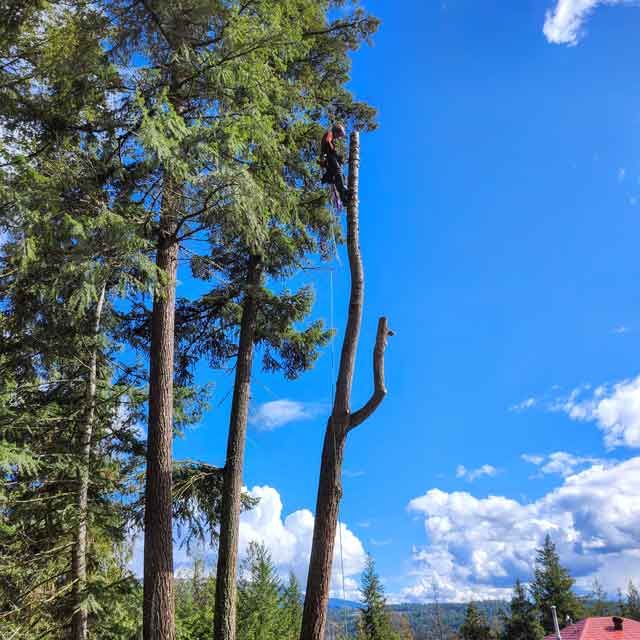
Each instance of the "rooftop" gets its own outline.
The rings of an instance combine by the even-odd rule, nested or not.
[[[630,619],[623,618],[623,630],[614,630],[614,623],[612,617],[590,617],[561,629],[562,640],[640,640],[640,623]],[[556,640],[555,633],[545,636],[545,640]]]

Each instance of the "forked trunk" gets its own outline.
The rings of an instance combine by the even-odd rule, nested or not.
[[[176,235],[176,213],[180,207],[179,186],[169,179],[164,189],[156,262],[164,282],[158,285],[154,294],[150,351],[149,407],[144,521],[144,566],[143,633],[144,640],[175,640],[172,540],[172,480],[174,341],[176,284],[179,244]]]
[[[364,295],[364,274],[359,243],[359,208],[358,193],[359,171],[359,135],[355,131],[350,138],[349,181],[350,198],[347,208],[347,243],[351,280],[351,289],[347,322],[342,348],[332,414],[328,422],[323,447],[312,544],[300,640],[323,640],[330,589],[331,573],[339,511],[339,506],[342,495],[341,480],[344,451],[349,431],[359,425],[374,412],[386,394],[384,383],[384,354],[387,336],[391,335],[385,318],[380,318],[374,351],[374,393],[368,402],[359,410],[352,414],[350,406],[351,390],[362,315]]]
[[[97,338],[100,333],[102,313],[106,294],[106,284],[102,287],[95,311],[93,330],[94,343],[89,366],[89,374],[86,392],[87,410],[84,420],[80,427],[79,434],[80,456],[78,472],[78,493],[77,498],[78,520],[72,559],[72,569],[74,605],[74,610],[72,622],[72,640],[86,640],[88,631],[88,612],[85,602],[87,580],[86,573],[88,505],[89,473],[92,449],[92,439],[95,416],[97,381],[97,367],[98,351]]]
[[[216,580],[216,594],[214,624],[214,640],[236,640],[236,588],[239,522],[243,481],[243,469],[250,391],[250,386],[258,309],[257,290],[260,284],[262,271],[260,258],[252,255],[249,261],[239,340],[225,467],[221,508],[220,531]]]

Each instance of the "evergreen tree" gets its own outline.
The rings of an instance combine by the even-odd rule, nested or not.
[[[280,600],[280,604],[282,611],[282,619],[281,623],[282,627],[281,636],[282,640],[297,640],[299,636],[302,617],[302,595],[299,583],[294,573],[290,571],[288,581],[282,592]]]
[[[112,3],[117,30],[113,55],[121,66],[136,68],[126,79],[127,92],[119,112],[124,119],[117,151],[126,157],[122,192],[138,203],[155,239],[159,282],[155,292],[153,310],[140,312],[151,360],[145,542],[145,635],[172,636],[170,483],[173,363],[178,364],[177,378],[203,354],[218,366],[235,357],[236,369],[223,493],[216,588],[218,635],[231,639],[235,631],[235,586],[238,520],[249,388],[254,344],[263,347],[263,363],[268,370],[282,369],[290,378],[312,365],[317,348],[329,338],[317,323],[300,332],[293,327],[310,311],[311,289],[274,295],[264,284],[286,278],[311,254],[327,255],[335,221],[326,208],[315,161],[322,124],[331,116],[348,117],[368,127],[372,110],[355,102],[342,86],[348,78],[348,52],[369,36],[371,24],[359,14],[333,25],[326,21],[332,2],[214,2],[191,0],[180,5],[164,0],[151,3],[119,0]],[[189,348],[175,355],[175,281],[180,252],[190,256],[194,275],[222,283],[195,305],[183,304],[178,315],[194,322],[178,325]],[[209,245],[210,251],[195,252],[194,248]]]
[[[195,557],[193,563],[193,573],[190,579],[177,579],[175,591],[176,603],[176,635],[178,640],[213,640],[213,604],[215,589],[215,578],[211,575],[205,575],[204,566],[204,561],[202,557]]]
[[[492,636],[491,628],[483,614],[479,612],[474,603],[470,603],[467,608],[464,621],[459,631],[462,640],[491,640]]]
[[[593,579],[592,587],[587,599],[588,603],[588,612],[590,616],[600,617],[609,614],[609,608],[607,605],[607,597],[602,585],[597,578]]]
[[[634,583],[630,580],[628,585],[626,597],[624,605],[624,616],[634,620],[640,621],[640,593]]]
[[[283,623],[280,603],[282,584],[277,574],[268,549],[264,545],[252,542],[248,546],[247,556],[241,565],[241,572],[238,582],[239,604],[238,629],[238,636],[240,640],[280,640]]]
[[[518,579],[515,585],[513,595],[511,601],[509,614],[503,614],[503,628],[501,636],[504,640],[543,640],[544,636],[544,631],[539,620],[540,614],[533,604],[529,600],[524,587]]]
[[[535,603],[542,616],[541,620],[544,631],[548,634],[554,632],[554,627],[551,609],[552,604],[556,606],[558,618],[561,626],[568,618],[575,621],[583,617],[583,606],[572,590],[574,581],[565,568],[561,566],[555,545],[548,534],[542,547],[537,550],[536,563],[533,580],[530,586],[530,592]]]
[[[358,627],[358,640],[399,640],[399,635],[392,627],[390,615],[387,610],[383,587],[375,568],[374,558],[369,554],[361,580],[361,585],[360,589],[364,607],[361,611]]]
[[[2,352],[0,359],[0,438],[14,459],[2,467],[8,489],[2,499],[9,531],[0,543],[2,556],[11,559],[0,568],[0,599],[9,605],[2,622],[15,620],[18,637],[42,634],[85,640],[90,622],[97,638],[102,631],[98,614],[116,609],[123,598],[133,602],[135,584],[118,551],[125,543],[127,511],[122,502],[133,490],[133,473],[142,450],[135,433],[140,398],[133,369],[115,366],[115,343],[109,338],[117,322],[113,301],[124,289],[137,287],[151,272],[143,252],[145,243],[130,230],[125,212],[110,203],[113,175],[112,158],[103,151],[102,140],[108,138],[109,92],[117,86],[117,74],[108,62],[101,42],[108,30],[108,19],[94,3],[73,0],[63,5],[32,3],[10,30],[1,30],[0,151],[4,166],[0,175],[0,234],[5,234],[0,277]]]

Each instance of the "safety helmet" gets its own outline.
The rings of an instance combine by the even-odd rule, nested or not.
[[[338,138],[347,136],[346,135],[346,131],[344,125],[340,123],[337,123],[333,125],[332,130],[334,137],[338,137]]]

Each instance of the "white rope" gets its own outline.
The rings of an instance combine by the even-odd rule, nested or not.
[[[338,516],[337,520],[341,578],[342,594],[343,601],[346,601],[346,594],[343,550],[342,529],[340,517],[340,503],[338,503]],[[330,387],[332,400],[335,400],[335,342],[332,338],[330,351],[331,355]],[[330,281],[330,321],[331,329],[335,331],[334,318],[334,288],[333,269],[329,271]],[[348,633],[348,621],[346,604],[343,605],[343,615],[344,633],[346,637]],[[341,267],[341,264],[338,252],[334,229],[332,225],[332,236],[334,248],[334,256]],[[337,451],[334,425],[331,424],[332,431],[334,455],[334,464],[337,464]]]

